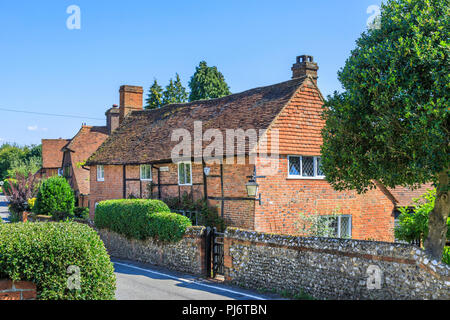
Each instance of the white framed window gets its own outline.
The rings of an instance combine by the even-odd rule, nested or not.
[[[104,181],[104,166],[102,165],[98,165],[97,168],[97,181]]]
[[[58,168],[58,176],[63,176],[63,168]]]
[[[327,216],[325,215],[320,217],[323,226],[325,230],[324,236],[338,238],[345,238],[350,239],[352,236],[352,222],[351,215],[335,215]]]
[[[140,180],[145,181],[151,181],[152,179],[152,174],[151,165],[140,165]]]
[[[288,178],[314,179],[324,179],[325,177],[320,165],[321,165],[321,156],[288,156]]]
[[[191,162],[179,162],[178,165],[178,184],[181,185],[192,185],[192,177]]]

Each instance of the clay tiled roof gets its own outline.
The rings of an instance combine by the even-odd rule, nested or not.
[[[426,190],[432,189],[433,187],[431,183],[430,183],[423,185],[419,188],[414,190],[412,190],[406,187],[397,186],[396,188],[387,188],[387,189],[391,194],[394,197],[396,206],[399,207],[410,206],[414,204],[412,200],[418,198],[422,195],[428,191]]]
[[[172,131],[176,129],[187,129],[193,138],[194,126],[194,121],[202,121],[204,131],[211,128],[220,130],[224,136],[226,129],[249,129],[266,130],[272,122],[290,100],[306,78],[295,79],[269,86],[252,89],[244,92],[216,99],[197,101],[189,103],[168,105],[156,110],[133,111],[123,122],[120,126],[90,158],[86,164],[135,164],[157,162],[171,159],[171,151],[180,141],[171,141]],[[210,141],[203,144],[208,145]]]
[[[81,167],[79,164],[86,161],[92,154],[106,139],[108,137],[107,132],[107,127],[91,126],[86,126],[84,125],[70,142],[63,149],[71,152],[71,159],[75,182],[78,189],[81,194],[89,194],[89,171]]]
[[[61,168],[62,164],[63,152],[60,150],[71,141],[68,139],[42,139],[42,168],[46,169],[51,168]]]

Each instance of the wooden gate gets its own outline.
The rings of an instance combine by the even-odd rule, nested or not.
[[[209,228],[208,226],[206,233],[206,239],[205,254],[207,270],[206,271],[208,277],[214,278],[218,275],[224,275],[224,233],[217,232],[217,228]]]

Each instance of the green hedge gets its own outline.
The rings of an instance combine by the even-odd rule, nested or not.
[[[192,226],[190,219],[186,217],[176,213],[166,212],[162,212],[150,215],[150,222],[148,230],[150,237],[156,238],[162,241],[179,241],[183,236],[188,226]]]
[[[176,241],[180,240],[188,226],[192,225],[190,220],[186,217],[171,212],[168,206],[163,202],[159,200],[129,199],[122,199],[118,200],[108,200],[98,203],[95,213],[94,223],[97,228],[105,228],[126,236],[127,238],[143,240],[152,237],[164,241]]]
[[[65,300],[106,300],[115,298],[115,280],[114,269],[102,241],[94,230],[84,224],[63,222],[59,223],[35,223],[0,224],[0,278],[9,278],[15,281],[32,281],[37,285],[38,299]],[[67,282],[72,273],[68,273],[68,269],[71,265],[79,267],[80,273],[80,290],[74,289],[70,290],[67,286]]]

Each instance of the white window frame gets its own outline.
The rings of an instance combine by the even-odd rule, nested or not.
[[[192,163],[189,161],[182,161],[177,163],[178,179],[178,185],[183,186],[191,186],[192,184]],[[180,183],[180,165],[182,164],[189,164],[190,168],[190,183],[183,183],[185,184]],[[185,177],[186,179],[186,176]]]
[[[318,175],[318,159],[322,157],[320,156],[310,156],[292,155],[288,155],[288,161],[287,165],[288,179],[325,179],[325,175]],[[304,176],[302,175],[303,171],[303,157],[312,157],[313,159],[314,172],[314,176]],[[290,172],[290,159],[293,158],[299,158],[300,160],[300,171],[301,171],[299,175],[292,175]]]
[[[63,176],[63,168],[58,168],[58,176]]]
[[[143,181],[152,181],[152,166],[149,164],[143,164],[141,165],[140,166],[140,180]],[[150,176],[149,178],[145,178],[143,177],[143,173],[145,174],[145,170],[144,168],[146,167],[149,167],[150,171],[149,170]],[[144,169],[144,170],[143,172],[143,169]]]
[[[321,217],[328,218],[326,217],[332,218],[334,217],[338,219],[337,224],[337,229],[338,227],[337,234],[337,238],[344,238],[342,237],[341,228],[341,221],[342,217],[349,218],[348,229],[349,239],[353,238],[352,237],[352,215],[344,214],[340,214],[336,216],[325,215],[321,215]]]
[[[101,181],[100,182],[104,181],[104,166],[102,165],[97,165],[97,181]]]

